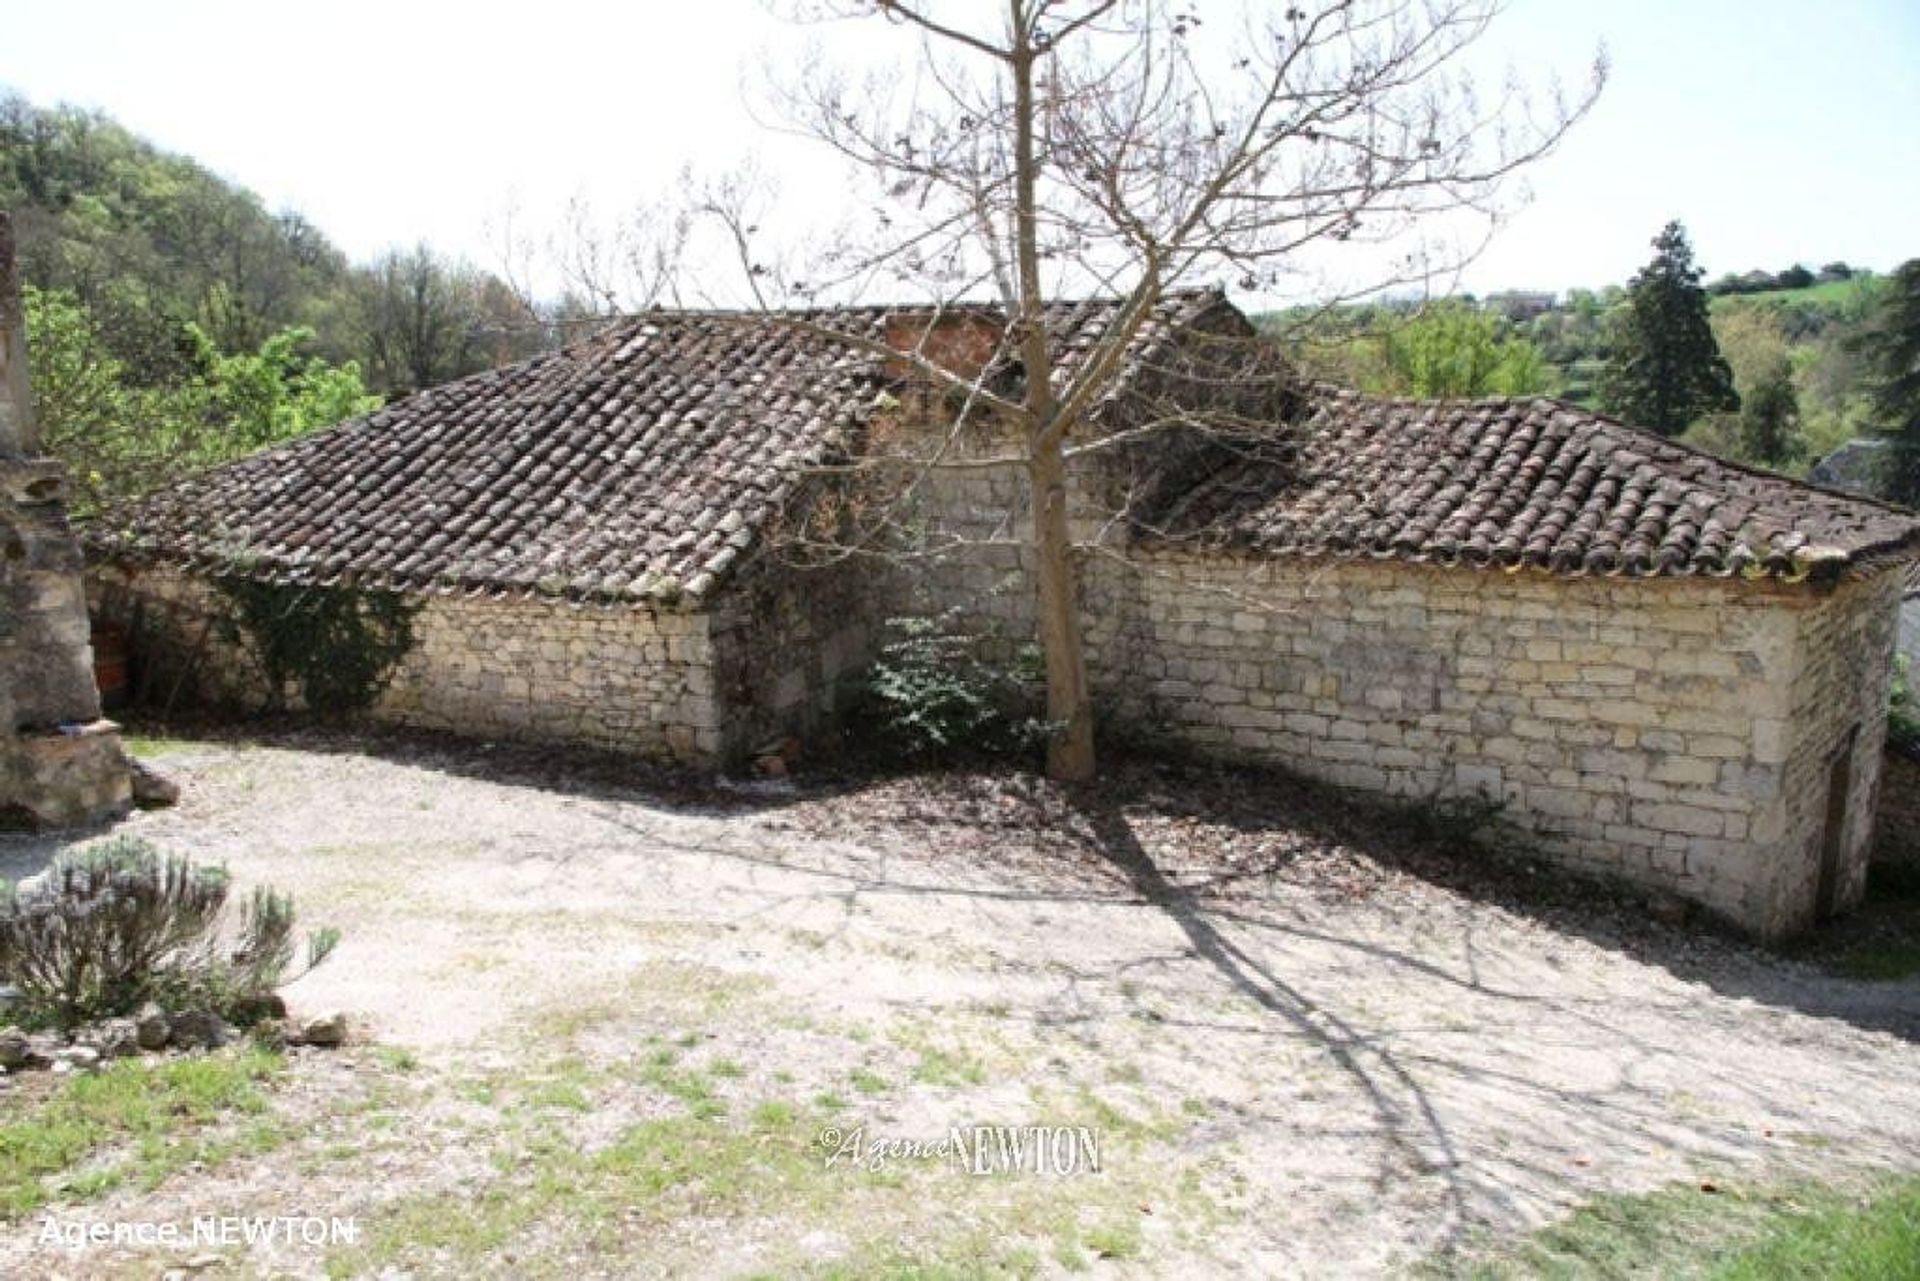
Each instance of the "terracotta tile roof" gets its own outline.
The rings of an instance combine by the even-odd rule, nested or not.
[[[607,599],[699,600],[724,579],[806,471],[854,443],[888,375],[872,350],[823,336],[822,329],[879,341],[916,309],[871,307],[792,313],[786,318],[667,311],[629,318],[558,352],[429,390],[365,417],[218,468],[96,519],[84,533],[90,552],[110,559],[166,561],[292,581],[418,589],[523,592]],[[1114,319],[1115,303],[1097,301],[1056,304],[1048,318],[1062,370],[1081,358]],[[1211,290],[1172,297],[1135,339],[1136,358],[1224,298]],[[955,312],[1003,333],[992,309],[967,306]]]
[[[720,585],[810,469],[858,447],[869,414],[899,366],[853,340],[880,343],[913,332],[924,309],[867,307],[769,317],[668,311],[627,318],[564,350],[427,391],[366,417],[213,470],[93,520],[82,534],[92,555],[123,561],[156,560],[297,582],[698,603]],[[1252,332],[1218,291],[1172,296],[1134,341],[1124,378],[1105,407],[1119,424],[1138,402],[1181,388],[1248,382],[1241,409],[1257,418],[1305,423],[1196,476],[1191,452],[1162,468],[1163,496],[1136,514],[1149,535],[1286,552],[1394,556],[1449,564],[1528,565],[1565,573],[1804,575],[1818,565],[1913,550],[1920,525],[1897,509],[1745,470],[1554,401],[1392,402],[1295,384],[1259,352],[1186,360],[1207,345],[1175,338],[1203,331]],[[1114,302],[1057,303],[1048,324],[1063,371],[1085,355],[1115,319]],[[994,344],[1003,330],[991,308],[963,307],[951,346],[979,350],[1003,388],[1019,375]]]
[[[1140,518],[1154,537],[1285,553],[1391,557],[1449,565],[1534,568],[1566,574],[1679,575],[1772,575],[1791,579],[1865,558],[1920,552],[1920,520],[1911,513],[1730,464],[1570,405],[1545,398],[1434,402],[1380,400],[1330,388],[1315,388],[1297,443],[1244,451]]]

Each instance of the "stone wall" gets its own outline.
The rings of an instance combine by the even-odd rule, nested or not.
[[[1338,785],[1407,798],[1486,796],[1503,804],[1500,822],[1567,864],[1676,892],[1761,935],[1778,936],[1804,923],[1808,813],[1825,811],[1825,775],[1799,763],[1830,751],[1841,724],[1884,722],[1884,678],[1866,674],[1886,667],[1893,603],[1889,573],[1839,590],[1698,579],[1634,581],[1481,573],[1378,561],[1281,561],[1159,552],[1089,583],[1100,610],[1089,620],[1096,684],[1112,718],[1216,754],[1273,761]],[[1856,752],[1854,813],[1868,815],[1880,730],[1862,729]],[[1841,900],[1858,893],[1868,822],[1862,817],[1844,855]]]
[[[711,761],[721,752],[723,720],[715,693],[714,656],[706,615],[522,598],[434,598],[429,598],[414,623],[415,644],[374,711],[378,718],[400,724],[476,735],[571,742],[691,762]]]
[[[1856,904],[1864,892],[1885,742],[1894,645],[1903,572],[1899,567],[1848,581],[1813,608],[1799,610],[1795,668],[1789,689],[1788,736],[1780,789],[1785,801],[1785,835],[1777,865],[1772,916],[1785,931],[1808,926],[1820,913]],[[1846,790],[1837,826],[1829,832],[1829,797],[1836,785]],[[1823,860],[1829,860],[1830,886],[1823,886]]]
[[[722,717],[715,692],[714,655],[707,615],[520,598],[429,596],[413,621],[415,644],[371,713],[379,721],[479,736],[564,741],[689,761],[717,760],[722,750]],[[163,567],[138,571],[97,566],[90,575],[94,612],[128,629],[137,694],[148,705],[259,707],[267,691],[257,665],[244,649],[226,641],[215,621],[226,606],[203,579]]]
[[[749,564],[712,613],[578,604],[547,599],[429,596],[413,621],[415,643],[371,713],[379,721],[477,736],[562,741],[704,764],[737,762],[775,738],[823,731],[870,660],[869,605],[856,566],[799,572],[762,561]],[[93,613],[127,628],[134,657],[137,695],[149,706],[256,708],[266,701],[265,681],[250,653],[227,640],[216,620],[226,606],[206,580],[174,570],[96,567],[91,576]]]
[[[711,619],[716,690],[725,711],[721,756],[736,763],[794,737],[811,754],[830,750],[838,743],[838,715],[851,704],[873,659],[884,615],[887,594],[874,588],[884,568],[857,556],[805,567],[778,553],[764,549],[743,565],[714,604]]]

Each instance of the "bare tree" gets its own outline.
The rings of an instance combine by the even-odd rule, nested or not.
[[[1040,643],[1045,651],[1050,773],[1081,780],[1094,773],[1094,725],[1077,601],[1082,557],[1068,524],[1068,467],[1080,453],[1115,445],[1111,423],[1089,433],[1174,291],[1212,280],[1264,292],[1305,271],[1317,246],[1363,243],[1406,250],[1346,292],[1354,297],[1456,268],[1503,213],[1514,174],[1548,153],[1593,102],[1606,73],[1602,59],[1572,97],[1549,85],[1544,104],[1512,82],[1483,102],[1462,64],[1498,12],[1497,0],[1285,0],[1219,30],[1214,7],[1166,0],[1002,0],[997,17],[931,0],[803,0],[795,16],[820,23],[870,19],[898,31],[911,60],[855,76],[817,60],[779,103],[785,118],[875,180],[870,229],[821,259],[809,280],[784,282],[784,297],[860,297],[905,284],[929,299],[928,318],[955,300],[995,298],[1006,322],[995,350],[959,369],[939,351],[932,318],[895,358],[961,406],[961,417],[990,419],[1018,447],[1004,456],[955,464],[942,448],[923,465],[1007,466],[1025,472]],[[1114,321],[1094,346],[1066,358],[1049,330],[1051,302],[1092,292],[1118,298]],[[1222,358],[1180,375],[1188,385],[1231,377],[1241,361]],[[1122,437],[1192,416],[1175,406],[1136,418]]]
[[[387,394],[409,394],[488,367],[479,336],[485,322],[481,311],[482,277],[468,265],[444,258],[422,243],[409,250],[391,250],[365,270],[358,282],[359,317],[370,383]]]

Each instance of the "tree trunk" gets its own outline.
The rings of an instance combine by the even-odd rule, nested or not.
[[[1064,442],[1071,424],[1058,417],[1040,274],[1037,185],[1039,166],[1034,140],[1036,109],[1033,76],[1036,54],[1028,0],[1008,0],[1011,46],[1007,55],[1014,91],[1015,260],[1018,292],[1016,321],[1026,383],[1023,400],[1028,429],[1028,465],[1034,525],[1038,629],[1047,669],[1048,776],[1061,781],[1090,781],[1095,771],[1093,720],[1078,612],[1078,573],[1068,523]]]
[[[1094,723],[1085,664],[1078,605],[1078,572],[1068,524],[1065,469],[1059,440],[1049,438],[1035,449],[1030,464],[1034,525],[1039,633],[1045,658],[1047,685],[1047,717],[1053,728],[1048,741],[1048,776],[1061,781],[1089,781],[1095,774]]]

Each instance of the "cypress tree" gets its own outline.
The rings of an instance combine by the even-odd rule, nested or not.
[[[1705,272],[1695,266],[1684,228],[1677,221],[1669,223],[1653,242],[1657,255],[1629,282],[1627,308],[1616,320],[1613,348],[1601,380],[1600,393],[1604,409],[1628,422],[1670,436],[1679,434],[1705,413],[1736,411],[1740,404],[1729,365],[1720,352],[1709,322],[1707,295],[1699,283]]]
[[[1895,501],[1920,508],[1920,259],[1912,259],[1895,270],[1878,309],[1878,313],[1862,344],[1874,367],[1873,410],[1877,431],[1889,440],[1883,491]]]

